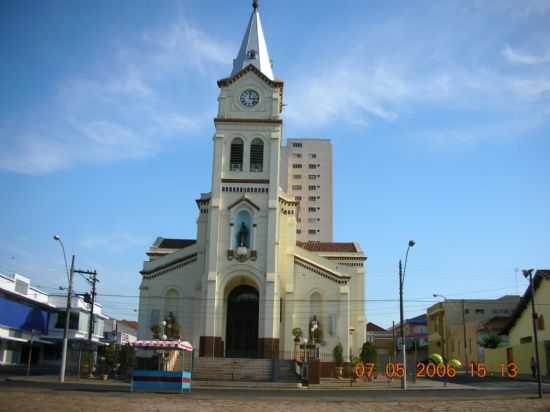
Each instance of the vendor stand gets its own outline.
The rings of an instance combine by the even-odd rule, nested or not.
[[[134,369],[131,382],[131,391],[166,391],[181,392],[191,390],[191,375],[193,356],[193,348],[191,344],[185,341],[147,340],[138,340],[132,344],[134,348],[149,351],[155,351],[158,355],[158,362],[156,362],[156,369]],[[187,371],[185,367],[187,364]]]

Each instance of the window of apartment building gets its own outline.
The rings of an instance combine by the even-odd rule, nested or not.
[[[302,200],[302,196],[295,196],[295,198],[297,201],[301,201]]]
[[[485,310],[483,309],[475,309],[475,314],[483,315],[485,312]]]
[[[313,207],[309,207],[308,210],[310,212],[318,212],[316,211],[320,208]]]
[[[319,221],[321,219],[315,218],[308,218],[308,222],[311,223],[315,223]]]
[[[318,165],[316,164],[308,164],[309,169],[317,169]]]
[[[298,217],[296,220],[299,224],[301,222],[301,218]]]
[[[302,189],[302,185],[293,185],[292,188],[292,190],[300,190]]]
[[[311,159],[315,159],[317,158],[317,154],[313,153],[309,153],[309,158]]]
[[[297,234],[301,234],[301,229],[297,229],[296,232]]]
[[[310,190],[317,190],[319,187],[320,186],[314,185],[309,185],[308,188]]]
[[[308,232],[308,234],[313,235],[317,234],[319,231],[320,230],[313,229],[309,229]]]
[[[309,196],[308,199],[310,201],[315,201],[319,199],[319,197],[315,196]]]
[[[318,175],[308,175],[308,179],[311,180],[316,180]]]
[[[302,179],[302,175],[300,174],[294,174],[293,177],[295,179]]]
[[[254,139],[251,144],[250,149],[250,172],[263,172],[264,145],[262,139]]]
[[[300,169],[302,168],[302,164],[293,164],[292,167],[294,169]]]
[[[292,143],[292,147],[299,148],[303,147],[302,146],[302,143],[297,142],[293,142],[295,143]]]
[[[302,158],[302,154],[300,153],[293,153],[293,157],[298,159]]]

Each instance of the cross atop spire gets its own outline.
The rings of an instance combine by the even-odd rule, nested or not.
[[[253,0],[253,10],[238,54],[233,63],[233,69],[231,76],[235,75],[247,66],[251,64],[261,71],[269,79],[274,80],[271,62],[268,51],[261,23],[259,12],[259,0]]]

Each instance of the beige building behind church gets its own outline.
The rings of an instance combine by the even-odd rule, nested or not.
[[[332,151],[332,145],[329,139],[287,139],[287,146],[282,149],[281,179],[282,187],[299,202],[296,234],[299,241],[311,241],[332,242],[333,238],[333,181],[332,172],[333,168]]]

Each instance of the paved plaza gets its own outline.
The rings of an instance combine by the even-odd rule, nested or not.
[[[0,411],[32,412],[45,411],[135,411],[139,412],[168,411],[233,411],[237,412],[256,411],[298,411],[302,412],[365,411],[496,411],[507,412],[527,410],[531,412],[550,411],[550,385],[545,385],[545,396],[542,400],[535,397],[536,385],[532,382],[492,382],[463,384],[444,388],[437,382],[423,382],[417,387],[403,392],[394,387],[385,389],[381,387],[368,389],[360,386],[352,388],[325,386],[308,389],[254,385],[245,386],[209,385],[205,382],[196,385],[192,392],[183,394],[131,393],[125,383],[70,379],[63,385],[56,382],[54,377],[0,380]]]

